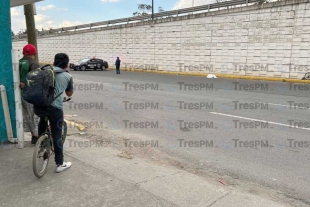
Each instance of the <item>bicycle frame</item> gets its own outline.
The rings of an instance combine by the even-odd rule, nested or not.
[[[51,155],[52,155],[54,151],[53,140],[51,133],[50,125],[48,119],[48,117],[44,117],[45,121],[47,124],[46,131],[40,136],[45,135],[48,137],[47,142],[47,146],[49,153],[48,159]]]
[[[40,138],[39,138],[34,151],[32,160],[33,166],[33,171],[36,177],[41,178],[45,174],[49,160],[49,159],[55,152],[55,147],[53,141],[52,133],[51,131],[51,127],[48,116],[40,116],[40,120],[41,119],[43,118],[46,124],[46,128],[44,133],[40,134]],[[61,139],[64,144],[65,140],[67,133],[67,124],[65,120],[64,119],[63,126],[63,130],[61,134]],[[67,97],[69,98],[64,98],[63,102],[65,102],[71,100],[71,97]],[[41,165],[41,162],[42,162],[42,166],[40,167],[36,166],[39,164]],[[42,159],[43,157],[43,163],[42,161],[38,161]]]

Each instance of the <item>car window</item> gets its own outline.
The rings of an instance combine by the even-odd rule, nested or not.
[[[81,64],[82,63],[89,61],[89,59],[84,59],[80,60]]]

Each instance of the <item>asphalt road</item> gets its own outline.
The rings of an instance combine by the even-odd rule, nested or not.
[[[113,71],[72,71],[75,87],[74,100],[65,104],[65,114],[78,115],[77,119],[103,133],[107,130],[127,136],[134,136],[144,140],[158,142],[159,149],[163,152],[204,169],[210,169],[236,177],[242,180],[254,182],[278,189],[283,192],[310,204],[310,141],[309,137],[310,129],[309,115],[310,111],[310,85],[272,82],[225,79],[208,79],[204,77],[195,77],[132,72],[122,72],[119,76]],[[188,141],[196,141],[194,144]]]

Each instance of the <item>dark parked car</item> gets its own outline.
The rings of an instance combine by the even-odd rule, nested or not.
[[[81,70],[83,71],[91,69],[95,70],[99,69],[104,70],[108,69],[108,63],[105,61],[101,59],[95,58],[87,58],[80,60],[78,63],[74,64],[71,63],[70,66],[70,68],[76,70]]]

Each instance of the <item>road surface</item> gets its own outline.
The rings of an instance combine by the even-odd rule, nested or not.
[[[86,125],[91,125],[98,135],[107,131],[119,134],[125,137],[138,139],[143,142],[133,142],[135,146],[152,143],[155,148],[168,155],[179,159],[200,169],[227,175],[244,181],[257,183],[276,189],[288,195],[310,204],[310,147],[309,143],[310,123],[309,117],[310,111],[310,85],[274,82],[254,81],[227,79],[208,79],[204,77],[196,77],[122,71],[120,75],[116,75],[114,71],[72,71],[75,87],[74,100],[65,104],[65,115],[77,115],[76,120],[81,121]]]

